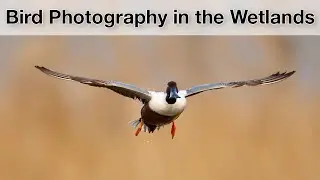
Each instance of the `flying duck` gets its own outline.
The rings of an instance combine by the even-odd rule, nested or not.
[[[144,105],[141,109],[141,117],[138,119],[128,123],[136,129],[135,134],[137,137],[142,129],[146,132],[153,133],[156,129],[158,130],[165,125],[172,124],[171,129],[171,135],[174,139],[176,128],[175,121],[181,114],[184,110],[187,102],[186,98],[187,98],[206,91],[229,87],[233,88],[245,86],[253,86],[273,84],[281,81],[289,77],[295,73],[295,71],[287,72],[282,73],[278,72],[264,78],[243,81],[225,82],[197,85],[185,90],[179,90],[176,82],[172,81],[168,82],[165,91],[148,91],[148,90],[139,88],[133,85],[111,80],[107,81],[69,75],[53,71],[41,66],[34,66],[39,70],[48,75],[59,79],[76,81],[85,84],[96,87],[101,87],[106,88],[126,97],[139,100]]]

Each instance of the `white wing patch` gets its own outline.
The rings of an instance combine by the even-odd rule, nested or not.
[[[186,101],[185,94],[186,96],[186,91],[179,91],[178,94],[181,98],[177,98],[177,99],[176,103],[172,104],[168,104],[166,101],[166,93],[162,92],[159,92],[149,91],[151,95],[151,99],[148,104],[151,109],[152,110],[159,114],[167,116],[174,116],[179,114],[183,112],[186,106]]]

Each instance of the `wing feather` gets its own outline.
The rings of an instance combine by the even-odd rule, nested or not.
[[[266,85],[276,83],[282,81],[286,79],[295,73],[295,71],[290,71],[292,72],[284,72],[282,73],[278,72],[264,78],[250,80],[242,81],[228,82],[224,83],[224,82],[219,83],[205,84],[192,87],[186,90],[187,94],[186,97],[192,96],[209,90],[220,89],[224,88],[229,87],[235,88],[245,86],[251,86]]]
[[[130,84],[126,84],[121,82],[113,81],[112,80],[106,81],[88,78],[76,76],[74,76],[53,71],[44,67],[40,66],[34,66],[38,69],[44,73],[50,76],[61,79],[66,80],[70,80],[79,82],[90,86],[107,88],[119,94],[133,99],[137,99],[144,103],[148,102],[151,98],[150,94],[147,90],[141,89],[135,86]]]

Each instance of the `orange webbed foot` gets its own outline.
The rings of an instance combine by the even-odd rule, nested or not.
[[[135,137],[136,135],[137,137],[142,129],[143,125],[143,121],[141,119],[141,123],[140,121],[139,126],[135,133]]]
[[[174,122],[172,122],[171,132],[172,138],[173,139],[175,135],[176,127]]]

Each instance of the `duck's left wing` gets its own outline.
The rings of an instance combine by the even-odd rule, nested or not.
[[[142,89],[130,84],[126,84],[121,82],[113,81],[112,80],[106,81],[75,76],[65,74],[53,71],[44,67],[36,66],[35,67],[44,73],[50,76],[61,79],[66,80],[70,80],[79,82],[83,84],[85,84],[96,87],[101,87],[109,89],[113,91],[126,97],[128,97],[134,99],[138,99],[143,103],[144,103],[148,102],[151,98],[151,97],[150,93],[146,90]]]
[[[289,77],[295,73],[295,71],[290,71],[292,72],[284,72],[282,73],[278,72],[271,75],[267,77],[258,79],[248,80],[244,81],[226,82],[219,83],[205,84],[192,87],[186,90],[186,97],[192,96],[209,90],[219,89],[229,87],[235,88],[238,87],[247,86],[251,86],[266,85],[276,83],[281,81]]]

